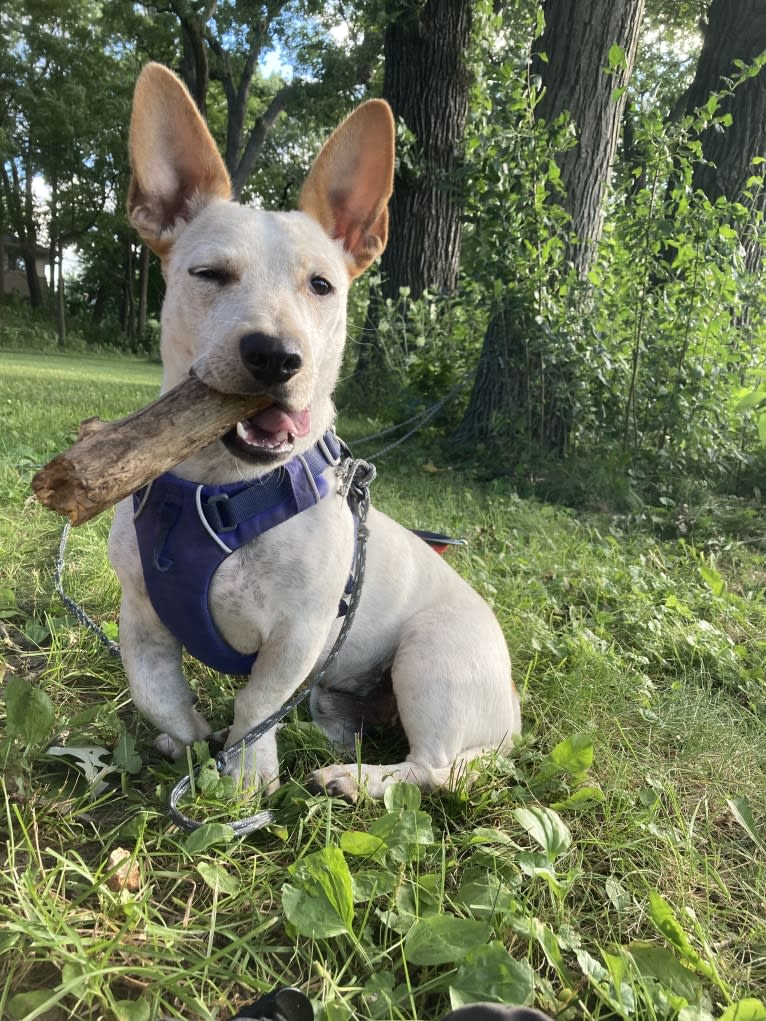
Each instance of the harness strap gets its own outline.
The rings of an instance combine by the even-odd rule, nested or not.
[[[209,612],[208,592],[215,572],[231,553],[322,500],[333,488],[323,474],[340,463],[341,444],[333,434],[327,433],[313,448],[257,480],[209,487],[165,474],[134,495],[134,520],[147,591],[153,607],[166,627],[195,658],[223,673],[246,676],[251,670],[256,654],[240,654],[222,638]]]
[[[340,462],[340,442],[329,432],[323,439],[303,455],[299,455],[287,464],[274,480],[268,475],[269,484],[251,484],[232,494],[224,490],[202,499],[201,504],[205,518],[215,532],[224,534],[232,531],[245,522],[269,511],[294,497],[297,513],[318,502],[321,496],[317,481],[328,466],[337,466]]]

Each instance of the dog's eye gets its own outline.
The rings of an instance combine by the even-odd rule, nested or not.
[[[189,274],[196,278],[201,279],[223,285],[231,281],[233,275],[226,270],[221,268],[202,266],[204,267],[194,267],[189,269]]]
[[[312,292],[319,296],[325,296],[333,292],[333,286],[329,281],[318,275],[311,278],[310,285]]]

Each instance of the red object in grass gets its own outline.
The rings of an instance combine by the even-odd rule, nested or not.
[[[413,533],[428,543],[431,548],[436,552],[443,555],[449,547],[460,546],[467,546],[467,540],[460,538],[452,538],[441,533],[424,530],[412,529]]]

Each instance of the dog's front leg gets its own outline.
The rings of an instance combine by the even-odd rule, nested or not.
[[[194,708],[195,696],[181,669],[181,646],[160,621],[147,598],[136,598],[126,591],[122,600],[120,615],[120,643],[122,657],[133,701],[138,711],[149,719],[161,732],[154,743],[163,754],[176,758],[184,752],[185,747],[208,736],[212,731],[206,719]]]
[[[298,626],[292,620],[289,627],[276,633],[261,647],[247,683],[236,695],[234,719],[226,745],[227,749],[236,743],[259,723],[281,707],[313,669],[323,650],[328,628],[317,627],[317,621],[312,619],[313,628]],[[276,726],[244,750],[226,767],[226,772],[238,779],[243,788],[265,788],[270,794],[279,786]]]

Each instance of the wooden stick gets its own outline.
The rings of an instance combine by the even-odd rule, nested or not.
[[[74,526],[87,521],[221,436],[237,423],[273,404],[273,399],[263,395],[226,395],[211,389],[195,377],[190,377],[146,407],[120,420],[108,423],[96,418],[82,422],[77,440],[68,450],[55,457],[32,477],[32,487],[38,500],[46,506],[68,516]]]

